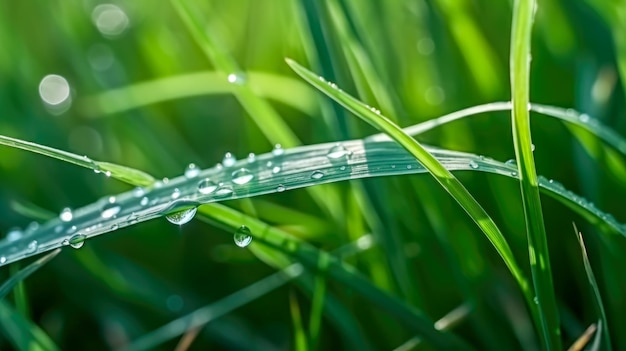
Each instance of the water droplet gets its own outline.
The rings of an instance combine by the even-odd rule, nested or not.
[[[231,186],[227,184],[220,184],[220,185],[215,192],[215,197],[219,197],[222,198],[230,196],[233,194],[233,190]]]
[[[469,164],[470,168],[474,169],[478,169],[479,168],[479,164],[475,161],[473,160],[469,162]]]
[[[242,85],[246,83],[247,79],[245,73],[241,72],[236,72],[238,73],[233,73],[229,74],[227,78],[229,83],[238,85]]]
[[[539,304],[539,300],[537,296],[536,295],[533,299],[533,300],[535,304]]]
[[[19,239],[23,236],[23,232],[18,228],[11,228],[8,232],[6,238],[7,241],[12,242],[10,241],[15,241]]]
[[[213,192],[217,189],[217,184],[208,178],[205,178],[198,183],[198,191],[202,194],[209,194]]]
[[[511,173],[510,171],[511,176],[516,177],[517,177],[517,172],[516,171],[512,171]]]
[[[279,156],[283,155],[284,151],[284,150],[280,144],[276,144],[274,147],[273,151],[272,149],[272,154],[275,156]]]
[[[251,243],[252,239],[251,232],[250,230],[247,226],[243,225],[234,233],[234,241],[236,245],[243,248],[248,246]]]
[[[86,239],[86,236],[82,234],[78,234],[73,236],[69,239],[68,243],[72,248],[77,249],[81,248],[83,246]]]
[[[77,229],[77,227],[75,226],[71,226],[69,229],[68,227],[67,234],[71,234],[75,232]]]
[[[277,174],[275,173],[279,173],[281,169],[280,166],[276,166],[272,168],[272,173]]]
[[[188,223],[195,215],[197,211],[197,208],[193,207],[188,209],[180,211],[167,215],[166,218],[169,222],[178,225],[182,225]]]
[[[348,156],[350,153],[342,144],[338,144],[330,148],[326,156],[330,159],[333,160],[337,160],[344,157]]]
[[[73,218],[73,214],[71,209],[67,207],[60,212],[59,218],[64,222],[68,222],[72,220]]]
[[[341,166],[340,169],[342,171],[346,170],[346,166]]]
[[[194,163],[190,163],[187,167],[184,172],[184,176],[189,179],[194,178],[198,176],[200,172],[200,168],[197,167]]]
[[[281,192],[285,191],[285,186],[281,184],[277,186],[276,190],[277,192]]]
[[[149,201],[148,197],[144,196],[140,201],[140,205],[143,206],[144,206],[148,205]]]
[[[36,251],[38,246],[38,244],[36,240],[34,240],[30,242],[27,247],[26,250],[27,253],[32,253]]]
[[[256,161],[256,155],[253,153],[249,153],[247,157],[247,162],[252,163]]]
[[[105,171],[104,173],[106,177],[111,177],[112,174],[111,171]]]
[[[312,173],[311,178],[316,179],[321,179],[324,175],[324,173],[318,170],[317,170]]]
[[[176,198],[180,197],[181,192],[180,191],[178,188],[175,188],[172,193],[171,196],[172,199],[178,199]]]
[[[5,256],[1,256],[0,259],[0,264],[2,264],[6,263],[7,259]]]
[[[514,159],[510,159],[506,161],[505,164],[505,165],[516,166],[516,160]]]
[[[108,202],[112,204],[116,202],[116,198],[115,196],[111,196],[108,198]]]
[[[101,216],[103,219],[107,219],[112,218],[118,214],[120,212],[121,208],[120,206],[113,203],[108,203],[102,207]]]
[[[222,165],[225,167],[229,167],[233,166],[236,162],[236,158],[229,152],[227,152],[224,156],[224,157],[222,161]]]
[[[119,228],[118,224],[114,224],[112,225],[111,225],[110,229],[113,231],[117,230]]]
[[[534,153],[536,146],[535,148],[535,144],[531,144],[531,151],[533,151]]]
[[[406,168],[408,169],[412,169],[412,165],[407,165]]]
[[[369,107],[370,110],[376,114],[378,115],[382,114],[380,113],[382,112],[374,107]]]
[[[145,194],[145,190],[141,187],[135,187],[133,191],[133,196],[138,198],[139,197],[143,196]]]
[[[133,225],[138,223],[138,217],[136,213],[134,212],[132,212],[130,216],[128,218],[129,224]]]
[[[254,177],[254,176],[249,170],[245,168],[242,168],[232,173],[232,180],[235,184],[242,185],[243,185],[251,181]]]
[[[579,118],[580,122],[584,123],[588,123],[590,119],[590,116],[588,114],[582,113],[584,114],[580,114]]]

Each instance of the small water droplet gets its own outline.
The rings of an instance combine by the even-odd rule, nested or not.
[[[275,156],[279,156],[283,155],[284,151],[284,150],[281,145],[282,144],[276,144],[274,147],[273,151],[272,149],[272,154]]]
[[[19,239],[23,236],[23,232],[18,228],[11,228],[8,232],[6,238],[7,241],[12,242],[10,241],[15,241]]]
[[[0,259],[0,264],[2,264],[6,263],[7,259],[5,256],[1,256]]]
[[[535,148],[535,144],[531,144],[531,151],[533,151],[534,153],[536,146]]]
[[[249,170],[245,168],[242,168],[232,173],[232,180],[235,184],[242,185],[243,185],[251,181],[254,177],[254,176]]]
[[[117,230],[119,228],[118,224],[114,224],[112,225],[111,225],[110,229],[113,231]]]
[[[512,171],[511,173],[510,171],[511,176],[516,177],[517,177],[517,172],[516,171]]]
[[[252,239],[251,233],[250,229],[247,226],[243,225],[234,233],[234,241],[236,245],[242,248],[246,247],[251,243]]]
[[[72,220],[73,218],[73,214],[71,209],[67,207],[61,211],[59,216],[60,220],[64,222],[68,222]]]
[[[326,156],[330,159],[333,160],[337,160],[344,157],[348,156],[350,153],[342,144],[338,144],[330,148]]]
[[[198,183],[198,191],[202,194],[209,194],[213,192],[217,189],[217,184],[208,178],[205,178]]]
[[[77,249],[81,248],[83,246],[86,239],[86,236],[82,234],[78,234],[73,236],[69,239],[68,243],[72,248]]]
[[[111,177],[112,174],[111,171],[105,171],[104,173],[106,177]]]
[[[277,192],[281,192],[285,191],[285,186],[281,184],[277,186],[276,190]]]
[[[144,196],[140,201],[140,205],[143,206],[144,206],[148,205],[149,201],[148,197]]]
[[[470,168],[474,169],[478,169],[479,168],[479,164],[475,161],[473,160],[469,162],[469,164]]]
[[[119,205],[112,203],[108,203],[102,207],[101,214],[101,218],[106,219],[112,218],[115,216],[120,212],[121,208]]]
[[[321,179],[324,175],[324,173],[318,170],[317,170],[312,173],[311,178],[316,179]]]
[[[224,156],[222,163],[223,167],[229,167],[233,166],[236,162],[236,158],[229,152],[227,152]]]
[[[144,195],[145,194],[145,190],[141,187],[135,187],[133,190],[133,196],[138,198]]]
[[[274,166],[272,169],[272,173],[277,174],[275,173],[279,173],[281,169],[280,166]]]
[[[177,188],[175,188],[172,193],[171,196],[172,199],[178,199],[176,198],[180,197],[181,193],[179,189]]]
[[[407,165],[406,168],[408,169],[412,169],[412,165]]]
[[[590,116],[588,114],[582,113],[584,114],[580,114],[579,118],[580,122],[584,123],[588,123],[590,119]]]
[[[132,212],[128,218],[129,224],[133,225],[138,223],[138,217],[136,213],[134,212]]]
[[[193,207],[188,209],[180,211],[167,215],[166,218],[169,222],[178,225],[182,225],[187,223],[192,220],[196,213],[197,212],[197,208]]]
[[[184,176],[189,179],[194,178],[198,176],[200,172],[200,168],[195,165],[194,163],[190,163],[187,167],[184,172]]]
[[[341,166],[340,169],[342,171],[346,170],[346,166]]]
[[[247,157],[247,162],[252,163],[256,161],[256,155],[253,153],[249,153]]]
[[[227,78],[229,83],[238,85],[242,85],[246,83],[247,79],[245,73],[241,72],[236,72],[238,73],[233,73],[229,74]]]
[[[112,204],[116,202],[116,198],[115,196],[111,196],[108,198],[108,202]]]
[[[510,159],[506,161],[505,164],[505,165],[516,166],[516,160],[514,159]]]
[[[77,229],[77,227],[75,226],[71,226],[69,229],[68,227],[67,234],[71,234],[75,232]]]
[[[231,186],[227,184],[220,184],[216,191],[214,196],[222,198],[230,196],[234,193],[233,192],[232,186]]]
[[[34,240],[30,242],[27,247],[26,250],[27,253],[32,253],[36,251],[38,246],[38,244],[36,240]]]

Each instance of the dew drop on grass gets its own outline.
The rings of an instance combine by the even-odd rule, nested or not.
[[[68,222],[72,220],[73,218],[73,214],[71,209],[67,207],[61,211],[59,216],[60,220],[64,222]]]
[[[506,161],[505,164],[505,165],[516,166],[517,164],[516,165],[516,160],[514,159],[510,159]]]
[[[478,169],[479,168],[479,164],[475,161],[473,160],[469,162],[469,164],[470,168],[474,169]]]
[[[12,242],[10,241],[15,241],[19,239],[23,236],[23,232],[18,228],[11,228],[7,234],[6,239],[7,241]]]
[[[284,192],[285,190],[285,186],[281,184],[277,186],[276,191],[279,192]]]
[[[117,230],[119,228],[118,224],[114,224],[112,225],[111,225],[110,229],[113,231]]]
[[[141,197],[145,194],[145,190],[141,187],[135,187],[133,190],[133,196],[137,198]]]
[[[194,163],[190,163],[187,167],[184,172],[184,176],[189,179],[190,179],[194,178],[198,176],[200,172],[200,168],[195,165]]]
[[[109,202],[109,203],[103,206],[101,212],[101,216],[103,219],[107,219],[112,218],[118,214],[120,212],[121,208],[120,206],[114,203]]]
[[[276,144],[274,147],[273,151],[272,149],[272,154],[275,156],[279,156],[283,155],[284,151],[284,150],[280,144]]]
[[[251,233],[250,229],[246,226],[242,225],[234,234],[233,238],[236,245],[242,248],[246,247],[247,246],[251,243],[252,239]]]
[[[185,210],[180,211],[167,215],[166,218],[169,222],[178,225],[182,225],[187,223],[192,220],[195,215],[197,211],[197,208],[193,207]]]
[[[232,73],[228,75],[227,79],[229,83],[238,85],[242,85],[246,83],[247,79],[246,74],[242,72],[238,72],[236,73]]]
[[[232,180],[235,184],[242,185],[246,184],[251,181],[254,177],[254,176],[249,170],[245,168],[242,168],[232,173]]]
[[[144,206],[148,205],[149,201],[148,197],[144,196],[140,201],[140,205],[143,206]]]
[[[342,144],[338,144],[330,148],[326,156],[330,159],[333,160],[337,160],[344,157],[348,156],[350,153]]]
[[[272,169],[272,173],[275,174],[279,173],[281,169],[280,166],[274,166]]]
[[[209,194],[213,192],[217,189],[217,184],[208,178],[205,178],[198,183],[198,191],[202,194]]]
[[[324,173],[318,170],[317,170],[313,172],[311,176],[312,179],[321,179],[324,175]]]
[[[222,165],[225,167],[229,167],[233,166],[236,162],[236,158],[229,152],[227,152],[224,156],[224,157],[222,161]]]
[[[38,247],[38,242],[35,240],[34,240],[30,242],[27,247],[26,250],[27,253],[32,253],[36,251]]]
[[[77,229],[77,227],[76,226],[72,226],[67,230],[67,234],[71,234],[75,232]]]
[[[588,123],[590,119],[589,115],[582,113],[579,117],[580,122],[584,123]]]
[[[248,163],[252,163],[256,161],[256,155],[253,153],[249,153],[247,157],[247,161]]]
[[[224,198],[232,195],[233,193],[233,191],[232,186],[231,186],[227,184],[220,184],[220,185],[215,192],[215,197]]]
[[[78,249],[82,247],[83,246],[86,239],[86,236],[82,234],[77,234],[73,236],[68,240],[69,247],[70,246],[75,249]]]
[[[7,260],[5,256],[1,256],[0,259],[0,264],[2,264],[6,263]]]
[[[175,188],[172,193],[171,196],[172,199],[178,199],[176,198],[180,197],[181,193],[179,189],[177,188]]]

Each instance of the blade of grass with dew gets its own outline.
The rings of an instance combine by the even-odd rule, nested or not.
[[[612,350],[609,328],[608,327],[608,322],[603,302],[597,282],[588,257],[582,234],[577,228],[574,223],[574,231],[580,246],[583,262],[589,285],[593,293],[595,305],[600,317],[599,325],[605,326],[598,331],[600,334],[603,341],[603,349],[608,350]]]
[[[553,283],[549,252],[534,161],[530,128],[529,103],[529,95],[531,40],[533,18],[536,4],[536,0],[515,0],[514,4],[511,36],[510,57],[512,104],[512,127],[514,146],[520,177],[521,194],[527,233],[530,265],[536,304],[538,315],[534,315],[541,336],[543,348],[547,350],[562,350],[561,344],[559,318]]]
[[[224,79],[224,73],[218,72],[204,71],[167,77],[131,85],[116,89],[109,90],[87,98],[83,102],[83,108],[89,116],[95,117],[124,111],[170,100],[179,99],[202,95],[232,94],[238,87]],[[272,99],[294,108],[307,115],[314,115],[320,110],[312,90],[309,86],[295,79],[274,74],[259,72],[247,72],[248,82],[252,91],[259,96]]]
[[[15,148],[21,149],[54,158],[83,167],[91,169],[97,172],[101,172],[111,177],[127,183],[139,186],[149,186],[154,182],[154,178],[145,172],[128,167],[105,162],[101,162],[93,160],[86,156],[81,156],[65,151],[27,141],[0,135],[0,144]]]
[[[0,330],[17,350],[38,350],[51,351],[60,350],[46,334],[45,332],[36,325],[27,320],[4,301],[0,301]]]
[[[254,239],[250,246],[259,245],[267,246],[292,257],[305,266],[316,271],[320,269],[318,262],[325,256],[322,262],[327,262],[327,271],[318,273],[326,274],[343,285],[352,289],[404,323],[414,332],[423,334],[426,340],[441,349],[468,349],[467,345],[461,340],[454,336],[437,332],[432,322],[419,311],[407,305],[402,301],[382,291],[373,285],[353,268],[346,263],[342,263],[326,252],[320,251],[313,246],[297,240],[277,228],[271,227],[255,218],[249,217],[220,204],[211,204],[209,210],[206,205],[200,208],[201,214],[232,228],[238,228],[242,220],[250,230]]]
[[[403,132],[403,130],[382,116],[373,111],[356,99],[338,89],[331,86],[322,79],[290,59],[286,62],[304,79],[367,122],[386,133],[414,156],[435,178],[445,190],[449,192],[485,234],[494,246],[519,285],[531,309],[533,305],[528,284],[521,271],[505,238],[491,218],[458,180],[437,159],[415,140]]]

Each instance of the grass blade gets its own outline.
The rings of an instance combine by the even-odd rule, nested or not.
[[[414,139],[408,135],[399,127],[381,115],[370,109],[364,104],[338,89],[294,61],[287,59],[287,63],[301,76],[307,81],[354,113],[359,117],[380,130],[386,133],[414,156],[433,176],[440,184],[462,207],[485,234],[494,246],[515,278],[532,310],[532,300],[528,284],[515,260],[511,250],[503,235],[491,218],[465,188],[436,158]]]
[[[12,290],[14,286],[21,282],[44,265],[50,261],[60,253],[61,249],[56,249],[23,268],[14,274],[5,282],[0,286],[0,299],[1,299]]]
[[[53,351],[60,350],[46,334],[45,332],[36,325],[27,320],[12,308],[5,301],[0,301],[0,330],[10,341],[17,350],[36,350]]]
[[[531,31],[536,3],[534,0],[515,0],[514,5],[510,56],[511,86],[513,107],[512,114],[512,126],[514,146],[520,177],[521,194],[524,211],[528,241],[529,257],[538,315],[533,316],[540,320],[535,320],[536,326],[540,328],[544,348],[548,350],[561,350],[560,329],[558,312],[550,265],[550,259],[538,187],[538,183],[533,156],[529,112],[530,48]]]

